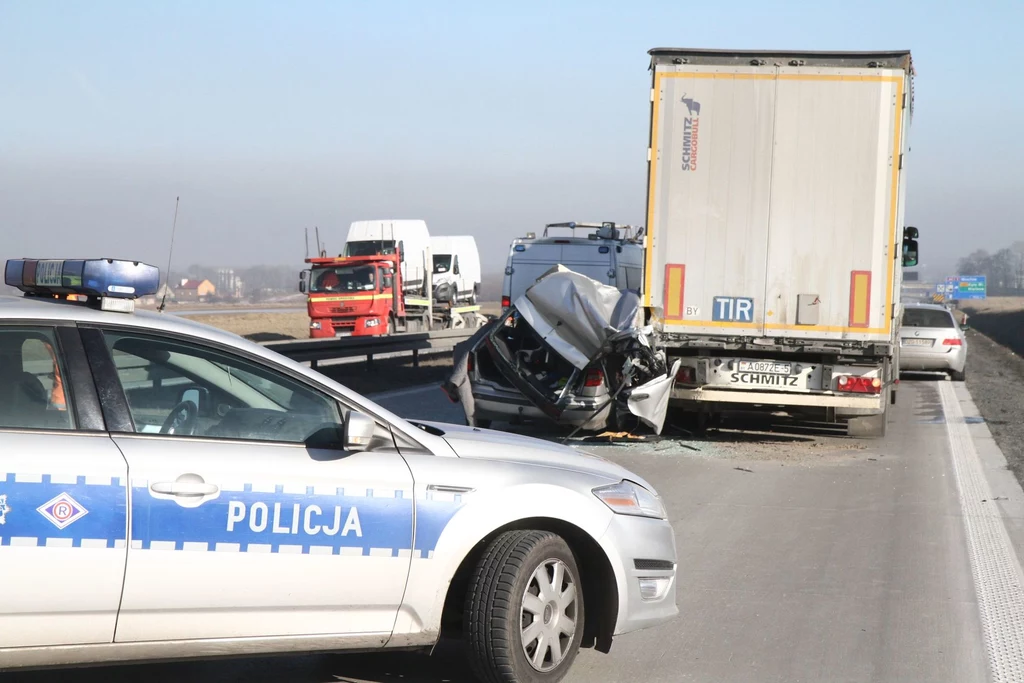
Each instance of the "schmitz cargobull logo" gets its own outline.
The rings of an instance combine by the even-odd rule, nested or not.
[[[684,94],[680,101],[687,107],[688,115],[684,118],[683,126],[682,170],[687,171],[697,171],[700,104],[700,103]]]

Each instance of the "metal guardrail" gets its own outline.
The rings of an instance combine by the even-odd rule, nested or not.
[[[313,339],[267,342],[262,344],[267,348],[297,361],[311,363],[312,368],[316,369],[319,361],[341,358],[348,358],[366,356],[367,362],[372,364],[374,355],[412,352],[414,367],[418,367],[420,351],[427,351],[453,345],[469,338],[475,333],[476,329],[450,329],[425,332],[402,333],[390,336],[352,337]]]

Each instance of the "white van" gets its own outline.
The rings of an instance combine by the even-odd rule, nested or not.
[[[396,249],[402,253],[402,279],[405,292],[421,292],[424,286],[425,276],[431,263],[430,250],[430,236],[425,220],[399,220],[383,219],[358,221],[351,223],[342,256],[362,256],[395,253]]]
[[[540,238],[529,232],[526,237],[513,240],[507,261],[503,286],[502,307],[506,310],[540,277],[554,266],[559,265],[621,290],[633,290],[639,292],[642,288],[644,256],[643,228],[637,229],[630,226],[618,226],[614,223],[586,223],[569,222],[548,224]]]
[[[433,236],[430,241],[433,264],[433,298],[437,303],[459,302],[476,303],[479,294],[481,282],[481,270],[479,254],[474,236]]]

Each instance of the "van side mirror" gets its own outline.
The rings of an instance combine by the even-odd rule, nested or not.
[[[917,238],[919,237],[919,232],[917,228],[908,226],[904,228],[902,248],[902,267],[912,267],[918,265],[919,259],[919,255]]]
[[[385,289],[393,288],[393,276],[389,274],[383,276],[382,284]]]
[[[455,275],[459,275],[459,270],[458,259],[456,255],[453,260],[453,268],[452,273]]]
[[[308,279],[310,274],[310,270],[304,270],[300,271],[299,278],[299,291],[302,293],[306,293],[308,288]]]

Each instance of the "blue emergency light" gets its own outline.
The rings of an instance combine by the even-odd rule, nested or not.
[[[7,261],[5,271],[5,283],[18,289],[30,296],[40,296],[70,294],[107,299],[132,299],[156,293],[159,285],[159,268],[139,262],[111,259],[64,260],[12,259]]]

